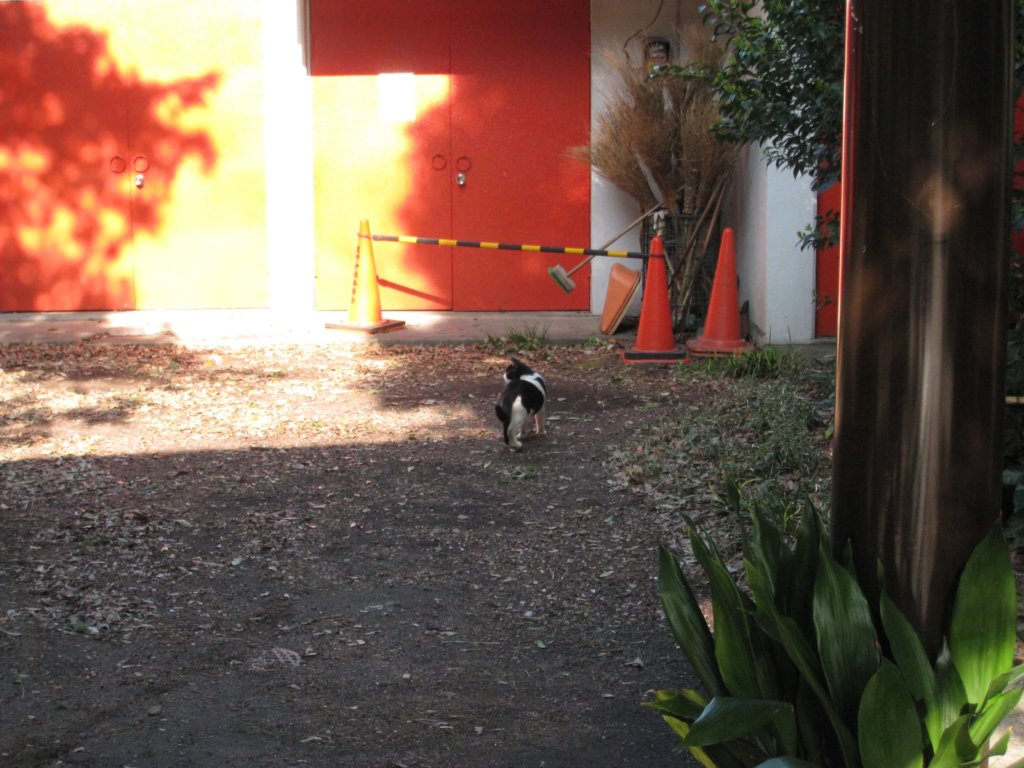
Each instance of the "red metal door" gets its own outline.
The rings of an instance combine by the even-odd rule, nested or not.
[[[460,239],[576,246],[589,245],[589,168],[567,156],[567,148],[587,143],[589,127],[589,0],[517,0],[453,0],[453,18],[466,23],[452,38],[452,151],[457,164],[468,165],[464,186],[454,185],[453,234]],[[567,296],[547,274],[548,267],[570,258],[530,252],[486,251],[458,248],[453,263],[453,293],[455,310],[526,310],[585,309],[589,307],[589,274],[581,274],[575,291]]]
[[[310,26],[313,71],[315,229],[318,309],[346,308],[351,297],[359,220],[366,218],[376,233],[450,236],[451,207],[449,12],[447,3],[400,0],[354,1],[310,0]],[[451,309],[451,249],[382,244],[374,249],[382,303],[387,309]]]
[[[113,160],[127,150],[127,96],[109,59],[108,47],[101,34],[85,26],[65,26],[59,15],[37,3],[0,3],[0,81],[4,95],[0,99],[0,311],[20,311],[127,308],[135,305],[130,245],[131,232],[125,159]],[[95,82],[92,75],[102,61],[112,70],[104,82]]]
[[[376,233],[561,245],[587,245],[589,236],[589,169],[565,156],[569,147],[586,143],[589,123],[589,2],[570,0],[555,4],[539,0],[452,0],[425,4],[416,0],[387,0],[371,3],[312,0],[310,8],[313,70],[318,307],[328,309],[344,308],[350,300],[358,220],[367,218]],[[398,245],[386,242],[374,248],[382,302],[386,309],[586,309],[589,305],[589,274],[577,273],[577,290],[566,296],[546,273],[560,259],[546,254]]]

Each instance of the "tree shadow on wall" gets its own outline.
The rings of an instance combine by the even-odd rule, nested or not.
[[[183,128],[185,118],[202,106],[221,78],[217,73],[167,83],[143,81],[137,72],[124,70],[112,56],[106,34],[83,26],[55,27],[39,3],[0,3],[0,311],[127,309],[134,306],[131,254],[132,233],[156,232],[177,171],[186,160],[197,159],[208,174],[216,163],[216,150],[207,132]],[[133,185],[137,173],[157,174],[162,182],[139,190]]]

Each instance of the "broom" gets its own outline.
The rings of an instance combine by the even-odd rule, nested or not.
[[[642,214],[624,229],[606,242],[602,248],[590,253],[584,260],[568,271],[562,265],[556,265],[548,269],[548,273],[565,293],[571,293],[576,287],[575,283],[570,276],[590,263],[596,256],[601,255],[617,257],[636,257],[632,254],[617,252],[609,252],[605,249],[628,232],[652,213],[662,207],[660,203]]]

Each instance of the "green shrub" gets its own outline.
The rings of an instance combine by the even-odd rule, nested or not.
[[[663,547],[660,553],[659,595],[670,627],[705,690],[661,691],[645,705],[658,711],[700,763],[705,766],[779,768],[899,768],[967,765],[1006,751],[1009,733],[988,744],[999,725],[1021,698],[1021,689],[1012,687],[1024,673],[1024,667],[1013,667],[1016,608],[1014,576],[1003,534],[995,530],[974,550],[958,585],[945,647],[937,659],[928,659],[917,635],[889,597],[883,594],[878,605],[871,606],[851,571],[828,554],[816,514],[806,514],[792,542],[787,540],[773,520],[756,508],[752,510],[753,532],[746,551],[745,570],[749,592],[738,587],[713,543],[691,527],[690,544],[710,586],[715,632],[710,631],[692,588],[673,555]]]

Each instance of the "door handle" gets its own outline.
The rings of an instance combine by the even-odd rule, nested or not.
[[[472,160],[467,156],[460,156],[457,160],[455,165],[457,173],[456,178],[456,184],[460,187],[465,187],[467,180],[467,173],[472,167]]]
[[[142,189],[145,183],[145,178],[144,173],[148,171],[150,167],[150,163],[148,159],[145,155],[137,155],[133,160],[132,165],[133,169],[136,173],[134,180],[135,188]]]

